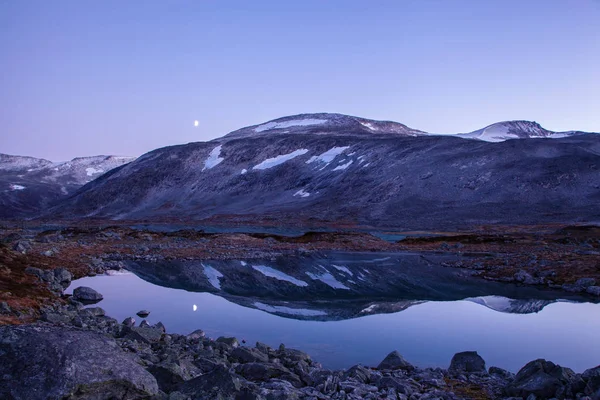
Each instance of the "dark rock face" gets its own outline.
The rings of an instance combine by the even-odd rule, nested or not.
[[[593,399],[596,400],[600,399],[600,366],[586,370],[582,375],[582,377],[586,382],[586,386],[584,392]]]
[[[222,399],[224,400],[235,399],[242,389],[243,385],[242,379],[237,375],[229,371],[226,367],[219,366],[212,371],[185,382],[179,388],[180,392],[191,396],[195,399]]]
[[[453,356],[449,369],[449,372],[454,374],[469,373],[485,373],[486,369],[485,362],[482,357],[478,355],[477,351],[467,351],[465,352],[458,353]]]
[[[411,370],[415,368],[401,356],[397,351],[393,351],[386,356],[382,362],[378,365],[377,369],[398,369]]]
[[[557,398],[559,399],[575,397],[575,394],[582,391],[586,384],[581,377],[568,368],[562,367],[551,362],[542,359],[538,359],[527,364],[517,373],[513,382],[506,387],[506,394],[513,396],[519,396],[526,398],[532,394],[540,398]]]
[[[73,299],[77,301],[86,302],[97,302],[103,299],[103,296],[98,292],[91,288],[87,287],[78,287],[73,290]]]
[[[0,334],[0,397],[29,400],[55,398],[88,399],[105,398],[136,399],[158,394],[158,387],[155,378],[137,363],[135,358],[121,351],[115,341],[99,334],[49,326],[1,326]]]

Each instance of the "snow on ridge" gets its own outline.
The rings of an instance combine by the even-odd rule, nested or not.
[[[221,290],[220,278],[224,277],[223,276],[220,272],[211,266],[210,265],[206,265],[203,263],[200,265],[202,265],[204,269],[204,273],[208,279],[211,285],[217,289]]]
[[[240,173],[242,175],[246,174],[248,172],[247,169],[242,169]]]
[[[277,166],[298,156],[306,154],[308,151],[308,149],[299,149],[287,154],[281,155],[271,158],[265,160],[253,167],[254,170],[262,170],[270,168]]]
[[[334,160],[337,156],[341,154],[351,146],[344,146],[342,147],[334,147],[319,155],[311,157],[306,163],[309,164],[314,162],[318,162],[328,164]]]
[[[253,130],[256,132],[262,132],[268,130],[276,129],[280,129],[297,126],[306,126],[322,124],[328,122],[328,120],[318,119],[296,119],[298,120],[293,120],[277,122],[270,122],[260,125]]]
[[[308,283],[302,281],[273,268],[261,265],[255,266],[253,264],[252,268],[260,272],[264,275],[275,279],[289,282],[297,286],[304,287],[308,286]]]
[[[21,185],[15,184],[10,184],[10,190],[17,191],[23,190],[27,188],[26,187]]]
[[[305,198],[310,196],[310,194],[309,192],[305,192],[304,189],[300,189],[300,190],[296,192],[293,196],[299,196]]]
[[[92,176],[95,174],[103,173],[105,171],[101,169],[100,168],[96,169],[92,167],[89,167],[85,169],[87,176]]]
[[[205,165],[202,171],[213,168],[224,160],[224,158],[219,157],[221,152],[222,146],[223,145],[219,145],[212,150],[209,155],[205,162]]]
[[[375,304],[373,304],[369,306],[360,311],[360,313],[366,313],[373,312],[377,307],[377,305]]]
[[[257,309],[268,312],[273,312],[291,315],[308,316],[320,316],[327,315],[327,313],[323,311],[319,310],[301,309],[292,308],[283,306],[273,306],[258,302],[255,302],[254,305]]]
[[[350,290],[350,288],[344,285],[340,282],[330,273],[323,267],[320,267],[326,272],[319,274],[308,272],[305,273],[313,280],[318,280],[335,289],[339,289]]]
[[[333,169],[333,171],[342,170],[344,170],[348,168],[353,162],[353,160],[350,160],[349,162],[345,164],[339,165]]]

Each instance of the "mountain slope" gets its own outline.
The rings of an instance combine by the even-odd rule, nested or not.
[[[404,229],[438,228],[493,223],[511,224],[557,222],[600,221],[600,134],[584,134],[550,140],[512,140],[496,143],[445,136],[427,135],[393,123],[387,131],[383,125],[373,125],[378,130],[367,130],[360,119],[334,114],[330,123],[327,113],[290,117],[243,129],[214,141],[162,148],[146,154],[135,161],[92,182],[51,211],[51,215],[68,218],[85,217],[164,220],[220,218],[253,222],[256,218],[269,219],[280,225],[326,225],[343,222],[355,224]]]
[[[43,209],[53,204],[72,193],[86,183],[112,169],[134,160],[132,157],[102,156],[76,158],[67,162],[55,163],[47,160],[27,157],[0,154],[0,218],[9,218],[26,216]]]
[[[470,133],[456,135],[460,137],[470,139],[476,139],[491,142],[499,142],[512,139],[543,138],[549,138],[553,139],[586,134],[586,132],[577,131],[559,132],[550,131],[544,128],[536,122],[526,121],[506,121],[493,124],[482,129]]]

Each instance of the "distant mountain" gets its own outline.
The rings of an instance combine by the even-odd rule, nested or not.
[[[26,216],[39,211],[54,204],[59,200],[71,194],[85,184],[106,172],[123,165],[135,159],[131,157],[100,156],[76,158],[70,161],[57,163],[46,160],[28,157],[0,154],[0,218],[10,218]]]
[[[304,114],[279,119],[239,130],[213,141],[161,148],[145,154],[133,162],[92,182],[51,210],[46,216],[74,218],[87,217],[160,220],[165,221],[199,221],[210,217],[252,224],[258,219],[289,226],[319,226],[340,223],[400,229],[423,229],[452,228],[495,223],[512,224],[562,222],[600,221],[600,134],[578,134],[550,140],[508,140],[496,143],[445,135],[430,135],[393,122],[380,122],[336,114]],[[546,134],[533,123],[501,123],[509,136],[528,138]],[[479,137],[498,139],[484,129]]]
[[[515,139],[540,138],[547,138],[554,139],[586,134],[586,132],[577,131],[559,132],[555,132],[547,130],[537,123],[529,121],[506,121],[493,124],[482,129],[470,133],[456,135],[463,138],[474,139],[491,142],[501,142],[506,140]]]

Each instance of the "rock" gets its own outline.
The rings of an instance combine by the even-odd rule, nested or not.
[[[165,325],[161,322],[160,321],[152,326],[153,328],[161,330],[164,333],[166,333],[166,329]]]
[[[85,308],[80,311],[80,315],[84,316],[93,317],[98,317],[105,316],[106,314],[105,310],[99,307],[92,307],[90,308]]]
[[[491,375],[499,377],[503,379],[508,380],[514,379],[515,374],[509,371],[496,367],[492,366],[491,368],[490,366],[488,373]]]
[[[519,270],[518,272],[514,274],[514,277],[515,281],[526,284],[536,284],[540,283],[540,281],[536,279],[531,275],[525,271],[523,270]]]
[[[408,396],[414,392],[414,390],[411,385],[401,381],[400,379],[393,377],[388,376],[381,378],[378,384],[379,387],[386,389],[392,388],[398,393]]]
[[[465,352],[457,353],[453,356],[448,372],[456,375],[460,374],[469,373],[487,373],[485,362],[482,357],[478,355],[477,351],[467,351]]]
[[[146,318],[150,313],[150,311],[146,310],[141,310],[136,314],[141,318]]]
[[[258,362],[262,362],[267,363],[269,360],[268,355],[265,354],[256,349],[244,347],[238,347],[233,349],[230,355],[231,357],[239,362],[243,363]]]
[[[140,323],[140,327],[131,327],[128,333],[126,333],[125,338],[136,341],[146,343],[156,343],[160,341],[164,333],[159,329],[154,328],[150,327],[142,327]]]
[[[71,273],[67,269],[63,268],[57,268],[53,270],[53,274],[56,282],[60,284],[66,289],[70,284],[73,277]]]
[[[139,326],[143,328],[147,328],[151,327],[149,323],[145,320],[143,320],[141,321]]]
[[[586,290],[587,293],[596,296],[600,296],[600,286],[588,286]]]
[[[78,301],[85,303],[96,302],[100,301],[104,298],[100,293],[88,287],[79,287],[73,290],[73,298]]]
[[[41,315],[41,320],[52,323],[53,324],[67,324],[71,322],[72,316],[65,315],[64,313],[52,312],[43,312]]]
[[[235,374],[230,372],[226,367],[219,366],[210,372],[187,381],[182,384],[178,387],[178,391],[184,394],[191,395],[195,399],[211,399],[234,400],[236,396],[241,390],[243,386],[241,378]]]
[[[27,253],[27,251],[31,250],[31,245],[29,241],[23,240],[18,240],[13,246],[13,250],[20,253],[25,254]]]
[[[574,398],[576,394],[584,389],[585,383],[580,376],[574,373],[571,369],[562,367],[553,363],[542,359],[538,359],[526,364],[516,375],[514,381],[505,387],[505,392],[511,396],[518,396],[525,398],[532,394],[540,398],[555,398],[562,399],[566,397]]]
[[[232,347],[235,348],[239,346],[239,342],[238,342],[237,338],[233,337],[219,337],[216,341],[216,342],[221,343],[223,343]]]
[[[583,380],[586,382],[586,386],[584,390],[584,393],[589,396],[593,399],[596,400],[600,399],[600,366],[586,370],[582,375]]]
[[[595,286],[596,280],[592,278],[580,278],[573,284],[566,284],[562,285],[563,290],[565,290],[571,292],[580,292],[587,291],[587,288]]]
[[[0,398],[30,399],[65,398],[77,399],[86,398],[94,399],[107,398],[131,399],[146,398],[159,393],[156,379],[136,362],[136,358],[122,351],[114,340],[100,334],[51,326],[28,325],[0,326],[0,352],[2,359],[0,366]]]
[[[45,275],[45,271],[35,267],[26,267],[24,271],[27,274],[36,276],[42,280]]]
[[[135,319],[131,317],[128,317],[121,323],[125,326],[130,328],[134,326],[135,324]]]
[[[257,341],[255,347],[260,351],[263,353],[268,355],[273,349],[267,345],[263,343]]]
[[[173,391],[178,385],[199,375],[200,375],[200,371],[192,364],[185,360],[179,360],[175,362],[168,362],[150,366],[148,370],[156,379],[160,389],[161,390],[167,393]]]
[[[238,365],[235,369],[236,373],[251,381],[267,381],[273,378],[278,378],[290,382],[293,386],[298,387],[304,386],[297,375],[293,373],[283,366],[278,364],[270,363],[247,363]]]
[[[372,371],[368,369],[361,365],[355,365],[343,373],[342,378],[344,380],[351,378],[359,382],[366,383],[370,383],[372,374]]]
[[[191,339],[200,339],[205,337],[205,332],[200,329],[199,329],[187,335],[188,338]]]
[[[8,302],[3,301],[1,302],[0,303],[0,314],[5,315],[7,315],[12,314],[12,310],[7,303]]]
[[[386,356],[378,366],[377,369],[381,370],[390,369],[400,369],[410,371],[414,370],[414,366],[405,360],[397,351],[393,351]]]

